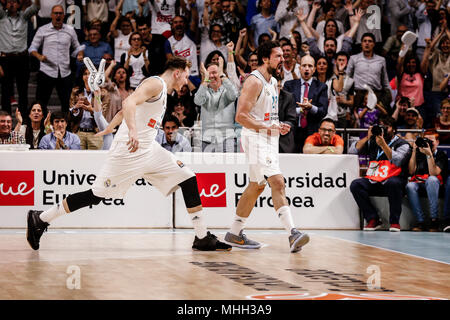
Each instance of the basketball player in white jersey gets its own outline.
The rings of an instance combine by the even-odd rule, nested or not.
[[[151,77],[143,81],[133,93],[123,102],[123,111],[118,118],[123,116],[123,120],[115,136],[106,160],[91,189],[70,195],[57,205],[44,212],[32,210],[28,212],[28,220],[27,239],[31,247],[35,250],[39,249],[40,238],[50,222],[59,217],[84,207],[98,204],[103,198],[123,198],[127,191],[136,180],[144,178],[165,195],[169,195],[179,187],[181,187],[186,206],[192,221],[196,235],[192,248],[204,251],[214,251],[231,250],[231,246],[221,242],[214,235],[207,231],[195,174],[176,159],[174,155],[160,146],[154,139],[165,112],[167,96],[174,90],[180,90],[187,82],[189,74],[190,62],[180,57],[174,57],[167,62],[165,72],[159,77]]]
[[[283,52],[278,42],[269,41],[258,47],[258,69],[252,72],[245,82],[237,105],[236,119],[243,127],[241,134],[242,146],[249,162],[249,171],[250,182],[239,201],[230,231],[225,235],[225,242],[237,247],[249,249],[256,249],[261,247],[260,243],[247,238],[243,231],[246,221],[255,205],[258,198],[263,191],[267,181],[271,189],[273,202],[275,210],[283,225],[289,234],[290,252],[298,252],[309,240],[309,236],[299,231],[295,228],[288,203],[285,194],[284,178],[279,167],[278,143],[280,134],[284,135],[289,132],[290,128],[288,124],[280,123],[278,117],[278,97],[277,82],[273,75],[281,71],[283,60]]]

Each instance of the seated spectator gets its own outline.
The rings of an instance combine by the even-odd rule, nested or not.
[[[134,91],[144,78],[149,75],[149,67],[150,63],[148,59],[148,55],[147,50],[142,43],[142,39],[141,35],[137,32],[133,32],[129,38],[130,48],[127,53],[122,54],[120,61],[125,68],[131,76],[130,79],[130,86]]]
[[[103,55],[107,53],[112,55],[113,51],[108,43],[101,41],[101,35],[99,31],[95,28],[91,28],[88,32],[88,41],[83,43],[85,47],[84,51],[81,51],[84,53],[84,57],[89,57],[95,65],[99,65]]]
[[[357,108],[357,119],[359,119],[359,128],[369,128],[374,125],[379,123],[380,118],[388,115],[388,114],[384,107],[380,103],[376,103],[375,107],[373,109],[369,109],[368,104],[368,93],[367,91],[365,97],[364,95],[363,105]],[[361,138],[367,134],[362,132],[360,135]]]
[[[382,224],[380,220],[375,207],[370,200],[370,196],[387,196],[389,200],[389,209],[390,215],[389,219],[390,227],[390,231],[400,231],[400,226],[399,222],[402,208],[402,200],[407,182],[409,157],[411,153],[410,146],[406,141],[395,135],[395,127],[394,120],[390,117],[385,117],[379,123],[385,127],[381,130],[380,135],[374,135],[372,125],[368,131],[368,135],[354,143],[349,149],[349,153],[358,154],[364,154],[369,156],[370,163],[365,177],[354,180],[350,186],[350,190],[362,213],[367,223],[363,230],[373,231],[380,228]]]
[[[439,115],[434,119],[434,123],[433,127],[437,130],[450,130],[450,98],[446,98],[448,99],[444,99],[441,103],[441,111]],[[439,139],[441,144],[446,145],[450,145],[450,134],[448,133],[439,133]]]
[[[176,117],[169,115],[164,118],[162,124],[163,130],[159,129],[157,135],[155,139],[162,147],[171,152],[191,152],[192,148],[190,143],[187,138],[178,132],[179,126],[180,128],[180,123]]]
[[[188,85],[184,85],[180,91],[173,96],[168,97],[166,114],[172,115],[176,117],[179,121],[181,127],[192,127],[197,119],[198,113],[196,109],[197,107],[194,102],[194,96],[189,89]]]
[[[411,157],[409,161],[409,173],[412,177],[406,186],[406,191],[409,202],[417,220],[417,225],[411,230],[416,231],[424,231],[426,230],[434,232],[439,231],[440,222],[439,221],[439,192],[447,175],[448,160],[446,152],[437,149],[439,144],[438,135],[435,131],[430,130],[425,132],[423,138],[416,140],[413,144]],[[421,190],[425,191],[429,202],[430,216],[430,222],[426,223],[420,202],[419,195]]]
[[[201,65],[202,83],[195,95],[194,99],[194,103],[201,107],[202,135],[202,150],[209,152],[236,152],[236,145],[234,128],[235,108],[235,102],[238,96],[238,91],[224,73],[223,60],[219,58],[220,64],[212,63],[205,68],[203,64]]]
[[[72,108],[70,109],[69,118],[70,130],[79,137],[81,149],[86,150],[100,150],[102,147],[103,139],[95,134],[99,131],[94,118],[94,110],[92,104],[93,95],[88,84],[89,71],[84,65],[81,70],[81,74],[78,78],[75,86],[72,91],[70,100]]]
[[[12,130],[12,119],[11,115],[7,112],[3,110],[0,110],[0,144],[25,144],[26,142],[24,137],[21,133]]]
[[[308,154],[342,154],[344,147],[344,140],[338,135],[336,133],[335,125],[334,121],[328,118],[324,118],[320,123],[318,131],[306,139],[303,149],[303,153]]]
[[[67,131],[67,126],[68,124],[67,117],[64,113],[60,111],[56,111],[51,114],[50,121],[53,128],[53,132],[46,135],[42,138],[39,144],[39,149],[56,150],[80,150],[80,140],[77,135]]]
[[[406,110],[404,118],[405,124],[401,126],[398,127],[398,129],[422,129],[422,126],[423,120],[420,116],[420,114],[417,109],[416,109],[412,107]],[[408,132],[403,132],[399,134],[401,136],[412,145],[413,142],[419,134],[420,133]]]
[[[38,149],[39,143],[44,135],[51,132],[50,123],[50,114],[38,102],[34,102],[29,109],[28,116],[24,119],[18,109],[16,109],[16,116],[17,124],[14,131],[17,131],[25,137],[26,143],[30,145],[30,149]]]

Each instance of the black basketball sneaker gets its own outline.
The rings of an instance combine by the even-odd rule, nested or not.
[[[199,239],[196,235],[195,238],[192,248],[196,250],[203,251],[229,251],[233,248],[231,246],[222,242],[218,240],[216,236],[212,234],[208,231],[207,236],[201,239]]]
[[[44,211],[39,211],[29,210],[27,218],[27,240],[31,247],[35,250],[39,250],[39,245],[40,239],[42,235],[48,228],[49,224],[41,220],[39,216]]]

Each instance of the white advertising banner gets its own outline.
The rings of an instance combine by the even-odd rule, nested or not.
[[[280,167],[286,182],[286,195],[290,205],[295,225],[300,228],[311,229],[359,229],[360,221],[358,208],[349,189],[351,181],[359,177],[359,164],[357,155],[317,155],[295,154],[280,154]],[[196,172],[208,228],[229,228],[239,199],[248,184],[248,165],[245,160],[245,154],[183,153],[178,153],[177,157]],[[271,196],[271,189],[267,186],[257,201],[254,209],[246,224],[248,228],[282,228],[281,223],[275,213]],[[193,226],[186,213],[182,194],[178,189],[175,199],[175,227],[189,228]]]
[[[45,210],[58,203],[66,196],[73,193],[90,189],[106,156],[107,151],[44,151],[0,151],[0,227],[22,228],[26,227],[26,215],[29,209],[40,210]],[[129,190],[124,199],[106,199],[96,206],[84,208],[53,221],[52,227],[69,228],[162,228],[172,227],[172,196],[165,197],[155,188],[147,184],[144,180],[140,178]]]

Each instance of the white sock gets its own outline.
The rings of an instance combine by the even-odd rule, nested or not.
[[[244,229],[247,218],[238,216],[239,215],[235,214],[232,225],[231,226],[230,232],[234,234],[235,235],[239,235],[241,230]]]
[[[202,210],[201,210],[194,213],[190,213],[189,215],[192,221],[192,222],[196,236],[200,239],[206,237],[207,233],[207,229],[206,224],[204,220],[204,215]]]
[[[294,228],[295,228],[292,217],[290,207],[288,206],[282,206],[284,207],[280,207],[276,212],[282,223],[285,229],[291,234],[291,230]]]
[[[54,206],[48,210],[41,213],[40,218],[43,221],[49,223],[55,219],[67,213],[64,208],[63,204],[62,203]]]

